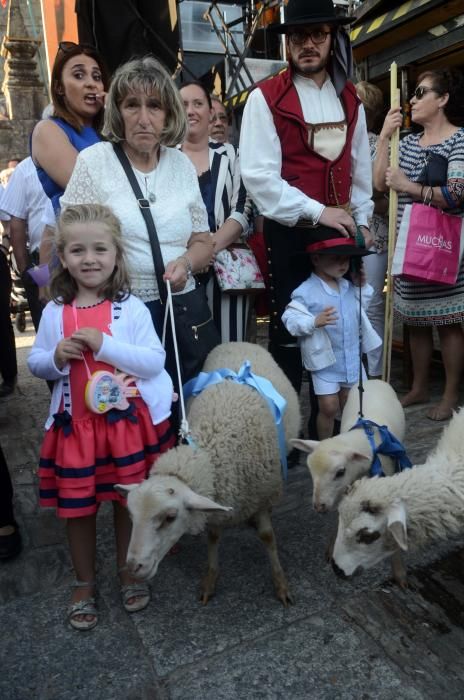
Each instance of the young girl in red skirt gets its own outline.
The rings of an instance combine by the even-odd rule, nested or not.
[[[131,295],[119,221],[108,207],[88,204],[69,207],[62,212],[57,228],[56,245],[59,263],[51,278],[51,300],[44,310],[35,342],[28,359],[29,369],[38,377],[54,381],[50,412],[40,456],[40,505],[56,507],[58,517],[67,519],[67,533],[76,579],[68,616],[71,627],[82,630],[92,629],[98,623],[95,602],[96,515],[100,502],[113,501],[117,562],[123,605],[128,612],[140,611],[149,603],[150,593],[147,583],[133,581],[125,567],[131,524],[122,498],[114,489],[114,484],[131,484],[143,481],[157,457],[176,443],[169,421],[173,392],[172,381],[164,369],[165,352],[154,329],[149,311],[141,301]]]

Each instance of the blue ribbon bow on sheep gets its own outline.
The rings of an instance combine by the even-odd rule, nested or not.
[[[237,373],[232,370],[224,368],[207,373],[202,372],[183,386],[183,390],[185,401],[191,396],[196,396],[208,387],[219,383],[225,380],[232,381],[252,387],[264,398],[274,419],[276,425],[283,479],[287,479],[287,462],[285,437],[282,420],[287,404],[286,400],[277,392],[272,384],[268,379],[251,373],[251,365],[249,361],[245,361]]]
[[[378,476],[385,476],[378,454],[382,454],[391,457],[395,463],[395,472],[400,472],[413,466],[406,454],[406,450],[402,444],[388,429],[386,425],[380,426],[372,421],[362,418],[350,429],[363,428],[373,452],[373,459],[369,473],[369,477]],[[379,432],[381,440],[377,447],[374,439],[374,431],[376,428]]]

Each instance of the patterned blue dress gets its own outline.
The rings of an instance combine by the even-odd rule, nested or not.
[[[464,259],[462,260],[456,284],[452,286],[432,284],[411,281],[395,276],[394,287],[394,311],[396,316],[406,324],[416,326],[438,326],[464,322]],[[454,197],[459,199],[460,207],[445,210],[449,213],[464,216],[464,128],[462,128],[440,144],[422,147],[419,142],[422,134],[410,134],[400,142],[400,151],[399,166],[413,183],[418,181],[425,164],[428,152],[436,153],[448,159],[448,188],[452,190]],[[405,205],[413,202],[409,195],[399,192],[397,227],[398,231]]]

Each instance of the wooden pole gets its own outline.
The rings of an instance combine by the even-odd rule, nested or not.
[[[383,354],[383,368],[382,377],[384,381],[390,382],[392,342],[393,336],[393,282],[391,274],[391,269],[396,239],[396,228],[398,201],[397,192],[390,187],[389,194],[389,219],[388,242],[388,260],[387,265],[385,319]],[[390,68],[390,86],[391,108],[396,108],[400,106],[400,91],[397,84],[397,63],[393,62]],[[399,127],[392,135],[390,141],[390,167],[398,167],[399,163]]]

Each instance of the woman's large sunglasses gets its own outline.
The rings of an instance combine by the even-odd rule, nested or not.
[[[70,41],[61,41],[58,46],[58,50],[62,51],[64,53],[68,53],[76,49],[89,50],[96,52],[96,48],[89,44],[82,43],[77,43]]]
[[[430,92],[439,92],[435,89],[430,87],[422,86],[418,86],[414,91],[411,96],[411,100],[414,96],[417,100],[421,100],[424,96],[425,95]]]

